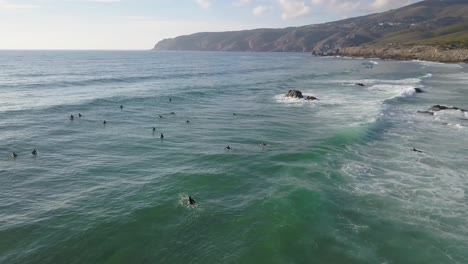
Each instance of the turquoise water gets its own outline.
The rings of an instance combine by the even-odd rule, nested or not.
[[[468,245],[468,114],[457,111],[443,111],[430,115],[416,113],[435,104],[452,105],[468,109],[468,70],[467,65],[312,57],[307,54],[256,53],[47,51],[0,51],[0,263],[468,263]],[[283,98],[288,89],[298,89],[321,100],[312,102]],[[199,203],[193,208],[185,205],[188,194]],[[414,87],[422,88],[426,93],[414,94]],[[34,147],[38,152],[37,158],[30,155]],[[354,86],[356,82],[366,83],[366,87]],[[10,157],[13,151],[19,155],[15,160]],[[414,146],[424,153],[410,151]],[[231,151],[223,150],[229,144]]]

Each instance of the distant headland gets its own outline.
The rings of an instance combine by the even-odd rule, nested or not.
[[[448,62],[468,62],[468,0],[426,0],[421,2],[386,12],[321,24],[279,29],[259,29],[225,32],[209,32],[197,33],[160,41],[155,45],[154,50],[220,51],[282,52],[309,52],[316,55],[336,55],[356,57],[370,57],[386,59],[398,59],[402,60],[413,59]]]

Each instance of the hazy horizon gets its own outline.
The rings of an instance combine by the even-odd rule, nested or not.
[[[336,0],[330,1],[318,0],[234,0],[219,2],[208,0],[183,0],[176,4],[166,0],[151,1],[147,0],[134,1],[128,0],[71,0],[67,1],[49,0],[0,0],[0,32],[4,38],[0,45],[0,50],[150,50],[159,40],[198,32],[243,30],[259,28],[279,28],[327,22],[371,13],[384,11],[420,1],[420,0]]]

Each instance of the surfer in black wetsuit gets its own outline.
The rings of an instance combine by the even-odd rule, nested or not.
[[[196,201],[190,196],[189,195],[189,200],[188,200],[190,205],[195,205]]]
[[[17,155],[14,151],[12,154],[12,158],[15,159],[17,158]]]
[[[153,126],[152,131],[155,132],[156,130],[155,126],[154,128]]]
[[[413,147],[412,151],[420,153],[422,153],[422,151],[418,150],[417,149]]]
[[[37,156],[37,152],[35,148],[32,152],[32,155]]]
[[[187,124],[191,122],[188,120],[186,120],[185,123],[187,123]]]
[[[158,115],[159,118],[163,118],[163,116],[162,115]]]
[[[107,123],[105,119],[103,122],[103,125],[106,125]]]
[[[70,120],[74,120],[74,116],[72,115],[70,115]]]
[[[232,150],[232,149],[229,145],[224,148],[226,150]]]
[[[82,116],[80,112],[78,116],[79,116],[80,119]]]
[[[164,138],[164,136],[162,132],[160,135],[160,139],[163,140]]]
[[[123,105],[120,105],[120,109],[122,110],[124,108]]]

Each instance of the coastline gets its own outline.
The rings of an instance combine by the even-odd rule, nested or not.
[[[336,51],[325,54],[328,56],[339,56],[369,58],[373,58],[397,60],[417,60],[437,62],[448,63],[468,63],[468,49],[443,49],[438,47],[424,46],[394,46],[388,47],[366,46],[359,46],[357,47],[348,47],[336,50]]]

